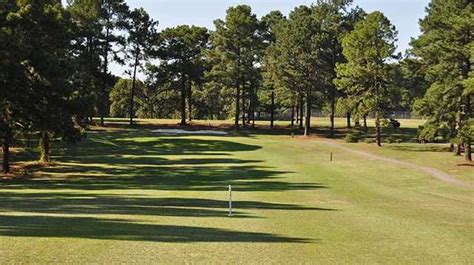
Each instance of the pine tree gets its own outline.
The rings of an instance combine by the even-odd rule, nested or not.
[[[134,102],[136,82],[136,77],[138,69],[141,68],[143,61],[148,59],[154,46],[158,40],[158,35],[157,30],[158,22],[153,20],[143,8],[138,8],[130,12],[126,26],[125,26],[128,32],[127,43],[128,48],[127,53],[128,58],[132,60],[130,64],[132,80],[130,95],[129,125],[133,125],[134,111]]]
[[[31,91],[28,86],[29,85],[28,72],[26,66],[22,63],[26,58],[27,40],[18,27],[19,22],[16,13],[19,9],[17,2],[13,0],[0,2],[0,142],[2,146],[3,161],[2,162],[2,171],[7,174],[10,170],[10,145],[13,139],[15,132],[23,129],[19,124],[26,125],[27,119],[27,114],[22,107],[29,102]]]
[[[274,64],[272,62],[273,51],[271,45],[275,44],[276,38],[276,31],[280,24],[286,19],[280,11],[272,11],[266,15],[262,17],[261,21],[262,35],[265,51],[264,57],[262,60],[262,65],[264,80],[264,86],[270,93],[270,126],[272,129],[274,125],[275,107],[275,92],[277,85],[276,77],[273,74],[277,74],[275,70]]]
[[[107,110],[107,97],[110,85],[108,81],[110,76],[109,71],[109,62],[116,62],[123,65],[124,64],[123,59],[119,55],[121,50],[123,50],[126,43],[125,39],[119,32],[126,29],[129,10],[128,5],[122,0],[101,0],[99,5],[98,20],[101,30],[99,36],[100,51],[99,52],[102,61],[101,82],[101,89],[99,93],[99,98],[100,98],[98,106],[100,117],[100,124],[104,126],[104,117],[108,111]]]
[[[186,125],[186,99],[188,104],[189,118],[191,118],[192,106],[192,86],[201,84],[203,76],[203,60],[202,51],[206,49],[209,35],[207,29],[200,27],[183,25],[173,28],[168,28],[161,32],[159,48],[157,54],[160,61],[160,66],[161,70],[167,71],[168,80],[180,79],[180,99],[181,125]]]
[[[245,5],[228,8],[225,20],[217,20],[214,22],[216,29],[213,33],[210,38],[211,51],[207,54],[208,60],[213,62],[212,67],[208,75],[224,84],[224,87],[234,87],[235,125],[235,130],[239,129],[239,119],[242,105],[242,123],[245,127],[246,101],[246,96],[250,90],[248,85],[252,75],[255,74],[254,68],[258,58],[256,54],[261,50],[255,48],[259,41],[258,34],[259,24],[255,14],[253,14],[250,7]]]
[[[357,23],[354,30],[345,36],[342,41],[344,55],[348,63],[337,64],[337,75],[336,86],[355,99],[367,109],[375,113],[376,133],[376,141],[378,146],[381,146],[381,121],[387,112],[387,107],[392,95],[390,87],[391,79],[391,67],[388,61],[394,57],[396,32],[394,27],[386,17],[381,13],[377,11],[367,15],[365,19]]]
[[[415,109],[420,113],[429,117],[428,123],[425,128],[434,127],[439,129],[446,125],[451,131],[449,138],[458,144],[457,153],[461,154],[461,146],[464,145],[466,160],[472,160],[471,153],[471,145],[474,138],[465,133],[471,130],[469,120],[473,117],[472,110],[474,92],[472,86],[472,81],[473,42],[472,31],[474,24],[472,17],[474,10],[474,4],[468,0],[432,0],[427,9],[427,16],[420,21],[421,33],[420,37],[412,42],[414,56],[419,59],[424,68],[426,75],[426,79],[430,86],[424,97],[415,103]]]
[[[23,0],[18,2],[19,10],[10,16],[15,20],[15,29],[23,38],[25,58],[23,63],[28,71],[28,79],[27,88],[30,92],[24,94],[28,97],[29,103],[22,106],[23,111],[27,114],[27,120],[31,123],[32,129],[40,131],[40,160],[44,162],[50,162],[50,142],[51,136],[58,136],[69,140],[75,138],[76,131],[72,118],[74,114],[70,106],[71,91],[70,80],[72,70],[70,53],[72,37],[70,33],[71,21],[68,13],[64,9],[59,1],[50,0],[46,1]]]
[[[312,8],[305,6],[300,6],[290,13],[289,18],[278,26],[276,32],[276,42],[271,46],[267,52],[267,61],[266,65],[273,65],[272,75],[274,83],[283,88],[291,89],[292,93],[296,96],[299,107],[300,123],[300,127],[302,127],[303,105],[305,105],[305,129],[304,134],[309,136],[312,105],[317,97],[314,95],[321,95],[324,88],[324,71],[322,71],[324,64],[324,59],[327,53],[328,35],[322,29],[321,20],[315,14]]]

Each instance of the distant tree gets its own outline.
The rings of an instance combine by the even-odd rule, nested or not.
[[[342,42],[343,48],[343,53],[347,60],[347,63],[338,64],[336,85],[351,97],[355,98],[368,109],[375,113],[376,135],[377,146],[381,146],[381,131],[382,127],[381,120],[387,112],[387,103],[391,98],[392,69],[388,62],[394,57],[396,32],[394,27],[386,17],[380,12],[369,13],[366,18],[355,25],[355,29],[344,37]]]
[[[427,9],[427,16],[420,21],[422,35],[412,42],[412,53],[425,70],[425,76],[429,86],[424,97],[416,102],[414,107],[417,112],[428,117],[426,128],[434,127],[440,129],[447,125],[451,132],[449,138],[458,144],[457,154],[461,154],[461,146],[465,145],[465,160],[472,160],[471,149],[473,138],[467,137],[471,125],[469,121],[473,116],[472,112],[474,91],[472,79],[474,74],[472,69],[473,53],[473,37],[472,30],[474,26],[472,15],[474,11],[474,4],[468,0],[432,0]]]
[[[342,41],[344,36],[354,29],[354,25],[366,15],[364,11],[357,7],[352,9],[348,9],[349,5],[352,4],[352,0],[332,0],[328,1],[319,1],[313,7],[313,11],[318,19],[322,22],[321,29],[327,39],[326,46],[322,48],[326,50],[323,60],[321,71],[325,72],[320,76],[324,81],[325,91],[325,95],[328,101],[330,114],[330,130],[329,134],[332,138],[334,134],[334,122],[337,100],[342,94],[338,91],[334,81],[336,77],[336,65],[339,63],[345,63],[346,60],[343,54]],[[350,119],[352,110],[348,109],[346,113],[347,121],[347,127],[351,127]]]
[[[277,27],[276,36],[276,42],[271,46],[267,52],[267,61],[266,65],[273,65],[273,82],[277,83],[280,87],[289,88],[297,95],[299,108],[300,120],[300,128],[302,124],[303,105],[305,105],[305,129],[304,134],[309,136],[310,130],[310,124],[312,105],[315,99],[320,97],[315,97],[316,94],[322,95],[324,84],[324,70],[323,72],[324,59],[327,55],[328,35],[322,31],[322,27],[321,20],[317,17],[312,8],[304,6],[300,6],[291,12],[288,19]],[[303,100],[306,100],[305,104],[303,104]]]
[[[206,49],[209,35],[207,29],[200,27],[183,25],[172,28],[167,28],[161,32],[160,43],[157,55],[160,60],[160,71],[168,71],[167,76],[171,81],[180,79],[180,97],[181,125],[186,125],[186,98],[188,103],[189,118],[191,118],[192,106],[192,85],[200,84],[203,77],[203,56],[201,52]]]
[[[254,48],[260,40],[258,34],[259,24],[256,15],[252,13],[250,6],[244,5],[240,5],[235,7],[231,7],[227,10],[227,14],[225,20],[215,20],[214,22],[216,29],[212,34],[210,38],[211,50],[207,55],[208,59],[213,62],[208,77],[220,82],[227,88],[234,87],[235,91],[234,93],[235,97],[234,103],[235,109],[235,130],[239,129],[240,102],[242,101],[242,124],[245,125],[245,111],[246,95],[248,95],[249,90],[248,86],[251,75],[255,74],[254,68],[258,59],[256,53],[261,50]]]
[[[275,91],[278,84],[274,75],[277,73],[272,63],[273,55],[271,45],[275,43],[276,39],[276,31],[278,26],[286,19],[280,11],[272,11],[266,15],[262,17],[261,21],[261,25],[262,35],[265,52],[264,57],[262,60],[263,67],[262,65],[264,80],[264,86],[268,92],[270,92],[270,126],[272,129],[274,124],[275,106]]]
[[[130,88],[132,85],[132,80],[120,78],[110,92],[110,103],[111,101],[110,113],[112,117],[129,117],[130,111]],[[137,113],[141,106],[139,97],[145,90],[145,85],[141,81],[137,80],[135,86],[135,91],[138,97],[134,97],[134,103],[133,105],[134,109],[133,113]]]
[[[104,117],[108,111],[107,110],[109,104],[107,96],[112,85],[110,81],[112,77],[108,70],[109,62],[115,62],[123,65],[123,59],[118,55],[125,48],[125,39],[120,33],[125,29],[128,12],[128,7],[123,0],[102,0],[98,1],[82,0],[67,0],[68,4],[67,9],[71,14],[73,21],[73,26],[71,30],[74,36],[73,38],[74,52],[77,61],[75,64],[76,68],[74,72],[74,86],[78,89],[77,99],[88,106],[82,107],[88,116],[92,117],[95,107],[100,117],[100,124],[104,125]]]
[[[75,103],[82,113],[80,119],[92,117],[96,113],[95,108],[99,105],[101,100],[100,96],[101,70],[100,46],[99,37],[100,33],[99,16],[99,2],[86,0],[69,0],[67,10],[70,15],[72,21],[70,31],[72,40],[71,51],[71,58],[74,62],[70,66],[74,68],[70,79],[75,90],[74,99]]]
[[[426,79],[425,68],[421,60],[413,57],[415,56],[410,54],[400,61],[398,69],[398,73],[399,77],[398,82],[401,88],[403,93],[402,106],[404,110],[411,111],[416,100],[423,98],[429,86],[429,84]]]
[[[122,58],[119,57],[119,53],[123,50],[126,44],[126,40],[119,32],[126,29],[127,24],[126,24],[129,12],[129,8],[124,0],[100,0],[99,3],[98,21],[100,26],[99,43],[101,48],[99,52],[102,60],[101,88],[100,95],[100,102],[98,105],[100,117],[100,124],[104,125],[104,117],[106,113],[107,99],[108,92],[110,85],[109,78],[109,62],[116,62],[120,64],[124,63]]]
[[[130,119],[129,123],[133,126],[134,110],[134,100],[136,84],[136,76],[138,68],[142,67],[142,62],[148,59],[151,53],[151,50],[158,40],[157,26],[158,22],[151,19],[148,14],[142,7],[138,9],[134,9],[129,15],[126,26],[128,32],[127,45],[128,46],[127,53],[128,57],[133,61],[129,64],[132,69],[131,74],[132,78],[132,82],[129,101],[130,103],[129,117]]]

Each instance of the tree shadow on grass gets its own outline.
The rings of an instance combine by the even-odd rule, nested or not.
[[[305,190],[327,188],[325,185],[317,183],[307,183],[283,181],[279,175],[290,173],[285,171],[277,171],[262,167],[246,165],[238,166],[233,165],[227,166],[133,166],[122,167],[116,164],[105,167],[75,164],[71,165],[53,167],[42,169],[43,178],[26,180],[16,180],[2,181],[3,189],[62,189],[66,188],[84,190],[106,190],[117,189],[124,190],[128,189],[147,190],[171,190],[218,191],[224,191],[231,183],[234,191],[270,191]]]
[[[448,145],[444,144],[420,144],[418,145],[395,145],[387,146],[391,149],[393,149],[399,151],[420,152],[449,152],[450,150]]]
[[[219,137],[204,139],[193,137],[166,137],[148,136],[150,132],[128,131],[122,132],[104,132],[82,142],[79,148],[56,148],[54,156],[57,166],[47,167],[39,171],[41,178],[29,180],[15,180],[5,181],[1,184],[7,189],[61,189],[65,188],[87,190],[131,189],[176,190],[217,191],[225,189],[231,183],[235,191],[270,191],[303,190],[325,188],[323,184],[313,183],[302,183],[283,181],[282,175],[292,172],[284,171],[279,171],[260,165],[263,161],[259,160],[240,159],[233,156],[233,152],[250,152],[260,149],[260,146],[247,144],[224,140]]]
[[[195,198],[159,198],[135,196],[119,196],[112,194],[107,195],[101,194],[91,194],[56,192],[54,193],[26,193],[2,192],[0,195],[0,211],[9,212],[20,212],[56,214],[96,214],[100,215],[107,214],[136,215],[163,216],[211,217],[223,217],[227,215],[228,201],[222,200]],[[305,207],[300,205],[292,204],[272,203],[256,201],[233,201],[233,207],[234,209],[233,214],[234,218],[257,218],[257,217],[243,211],[252,209],[269,210],[312,211],[335,211],[335,209],[315,207]]]
[[[0,182],[2,189],[0,195],[0,212],[15,212],[14,216],[0,215],[0,235],[12,236],[89,238],[95,239],[130,240],[157,242],[272,242],[305,243],[312,240],[264,233],[232,231],[217,228],[135,223],[129,220],[119,220],[83,217],[51,216],[69,214],[92,214],[96,216],[109,214],[155,216],[196,217],[222,217],[227,215],[227,201],[196,198],[156,198],[140,196],[121,195],[123,190],[144,190],[197,191],[220,191],[225,197],[227,185],[232,184],[233,191],[270,191],[309,190],[327,187],[323,184],[293,182],[283,175],[291,172],[278,170],[262,165],[263,160],[239,159],[235,153],[260,150],[261,146],[239,143],[225,137],[174,137],[152,135],[148,132],[128,131],[103,132],[81,142],[78,147],[64,145],[55,148],[53,153],[57,166],[48,167],[38,170],[38,178],[5,180]],[[300,205],[251,201],[234,201],[234,218],[258,218],[251,210],[263,210],[334,211],[328,208],[306,207]],[[26,193],[20,189],[30,189]],[[109,189],[111,194],[104,194]]]
[[[256,243],[260,242],[275,243],[309,243],[315,241],[311,239],[287,237],[268,233],[246,232],[235,231],[216,228],[170,225],[162,225],[135,223],[128,220],[116,219],[107,219],[84,217],[67,217],[30,215],[26,216],[14,216],[0,215],[0,236],[34,237],[75,238],[118,240],[160,242],[184,243],[191,242],[252,242]]]

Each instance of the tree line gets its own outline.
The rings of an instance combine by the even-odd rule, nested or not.
[[[337,114],[345,113],[350,128],[352,119],[367,130],[367,117],[375,118],[377,144],[381,146],[382,130],[393,112],[399,110],[413,111],[427,118],[427,123],[420,128],[418,137],[421,142],[431,142],[442,136],[451,142],[453,151],[460,155],[463,149],[467,160],[471,160],[471,143],[473,139],[472,97],[474,93],[472,67],[474,48],[472,39],[473,5],[470,0],[432,0],[426,10],[428,14],[420,21],[421,35],[411,41],[411,47],[403,57],[396,53],[397,30],[382,12],[368,13],[353,4],[351,0],[319,0],[309,6],[298,6],[285,17],[280,11],[273,11],[259,18],[246,4],[228,8],[225,18],[215,20],[213,31],[203,27],[183,25],[158,31],[158,24],[143,8],[132,9],[122,0],[68,0],[65,5],[59,0],[5,0],[0,3],[0,129],[3,154],[3,171],[9,172],[9,147],[16,136],[36,134],[39,138],[40,161],[50,161],[50,140],[59,138],[72,142],[79,140],[93,116],[98,116],[100,125],[104,125],[106,117],[128,117],[132,126],[134,117],[153,118],[179,118],[182,126],[192,119],[234,119],[234,129],[255,125],[258,113],[269,113],[269,123],[272,128],[276,110],[289,110],[291,124],[309,135],[311,131],[311,114],[313,110],[327,110],[331,122],[330,137],[335,133],[334,119]],[[111,63],[127,66],[126,78],[113,76],[110,71]]]

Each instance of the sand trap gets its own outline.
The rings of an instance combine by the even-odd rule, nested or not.
[[[168,134],[186,134],[213,135],[228,135],[228,132],[221,131],[205,130],[197,130],[193,131],[178,129],[157,129],[151,131],[155,133]]]

